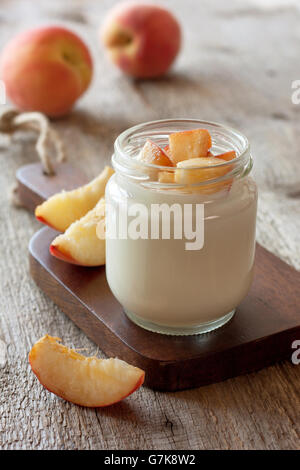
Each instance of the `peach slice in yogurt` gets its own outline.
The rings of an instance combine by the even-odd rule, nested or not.
[[[216,159],[217,158],[227,161],[234,160],[232,159],[236,158],[236,152],[234,151],[230,151],[226,152],[222,154],[216,155]]]
[[[171,156],[170,147],[171,146],[167,145],[163,148],[163,151],[167,154],[170,159],[171,159]]]
[[[159,184],[160,183],[168,183],[166,184],[174,183],[175,181],[175,176],[174,172],[168,171],[160,171],[158,177]]]
[[[139,160],[144,161],[145,163],[157,165],[162,166],[174,166],[172,162],[165,151],[159,147],[156,143],[150,140],[147,140],[144,146],[141,151],[139,158]]]
[[[206,129],[196,129],[187,131],[172,133],[169,137],[169,152],[170,157],[175,165],[182,161],[191,159],[207,157],[209,150],[212,146],[212,142],[210,134]]]
[[[205,157],[203,158],[196,158],[182,161],[177,163],[177,169],[175,172],[175,183],[187,185],[195,185],[202,182],[207,182],[207,184],[193,188],[195,190],[207,194],[211,194],[227,187],[229,190],[232,183],[231,179],[226,181],[217,182],[209,184],[209,180],[220,178],[228,173],[232,169],[222,165],[227,161],[217,157]]]

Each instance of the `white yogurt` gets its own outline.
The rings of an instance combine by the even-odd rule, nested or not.
[[[229,192],[225,190],[209,195],[205,195],[197,193],[185,194],[179,191],[156,190],[147,188],[120,175],[114,175],[109,181],[106,191],[106,203],[118,208],[126,201],[128,205],[138,202],[150,208],[151,204],[200,204],[204,203],[204,245],[201,250],[189,251],[185,249],[186,240],[120,239],[106,239],[106,270],[108,282],[113,293],[131,319],[144,327],[155,331],[173,334],[186,334],[212,330],[233,315],[235,309],[247,294],[252,281],[255,246],[255,233],[257,202],[257,192],[255,183],[248,176],[234,181]],[[107,218],[108,225],[114,223],[108,211]]]

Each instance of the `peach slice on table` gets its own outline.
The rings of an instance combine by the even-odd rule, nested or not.
[[[89,183],[74,190],[70,191],[63,191],[54,195],[37,207],[35,211],[36,218],[40,221],[59,231],[63,232],[74,222],[82,217],[96,205],[100,198],[104,196],[106,184],[114,172],[113,168],[106,166],[99,176],[94,179]]]
[[[145,375],[144,371],[125,362],[117,358],[101,359],[94,357],[85,357],[74,350],[60,344],[60,339],[46,335],[36,342],[29,353],[29,360],[32,370],[42,385],[49,391],[62,398],[75,404],[87,407],[104,407],[118,402],[130,395],[143,384]]]
[[[182,161],[177,164],[177,169],[175,172],[175,182],[178,184],[192,185],[201,182],[208,182],[208,184],[195,188],[195,190],[208,194],[213,193],[225,188],[226,186],[231,185],[232,181],[231,180],[214,183],[209,184],[209,180],[219,178],[226,175],[231,169],[231,167],[220,165],[226,163],[226,161],[216,157],[206,157],[204,158],[198,158]]]
[[[80,219],[71,224],[64,234],[59,235],[55,238],[50,246],[50,253],[57,258],[70,263],[85,266],[99,266],[105,264],[105,238],[99,239],[97,235],[97,225],[105,222],[105,201],[103,197],[93,209]]]
[[[141,151],[140,158],[138,158],[146,163],[162,166],[174,166],[172,162],[165,151],[158,146],[157,144],[150,140],[147,140],[144,146]]]
[[[205,129],[196,129],[194,130],[178,132],[169,135],[170,157],[175,165],[179,162],[185,160],[197,158],[203,158],[208,156],[208,152],[212,145],[212,141],[209,132]]]

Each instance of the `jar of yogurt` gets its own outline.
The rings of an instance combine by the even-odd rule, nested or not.
[[[237,307],[246,295],[251,285],[255,250],[255,232],[257,205],[257,190],[255,182],[249,175],[252,167],[252,160],[248,141],[240,132],[218,124],[196,120],[177,119],[151,122],[136,126],[124,132],[116,139],[112,161],[115,171],[106,188],[106,273],[109,286],[129,318],[141,327],[159,333],[178,335],[206,333],[222,326],[232,318]],[[170,134],[205,128],[210,133],[212,144],[208,155],[219,155],[231,151],[235,152],[236,157],[229,161],[207,159],[210,164],[201,169],[201,175],[206,177],[199,177],[199,168],[190,162],[167,167],[151,163],[140,158],[141,150],[148,140],[163,149],[168,144]]]

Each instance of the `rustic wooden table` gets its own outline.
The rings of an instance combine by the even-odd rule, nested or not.
[[[220,0],[169,0],[160,2],[174,10],[184,29],[184,47],[170,76],[156,81],[130,81],[108,63],[98,43],[98,27],[104,13],[114,3],[109,0],[40,1],[0,0],[0,47],[17,32],[30,26],[48,22],[63,23],[78,32],[89,44],[95,60],[95,77],[91,88],[69,116],[54,123],[67,145],[69,160],[93,176],[109,161],[114,139],[121,131],[138,122],[170,117],[194,117],[223,122],[237,127],[249,137],[255,161],[254,175],[258,182],[260,193],[257,235],[258,241],[296,268],[300,270],[300,175],[299,152],[300,144],[299,121],[300,105],[291,104],[291,81],[299,79],[300,11],[296,1],[249,0],[224,2]],[[40,226],[28,212],[12,207],[9,200],[9,189],[18,166],[35,160],[33,139],[18,137],[12,146],[0,148],[0,225],[2,244],[0,264],[0,449],[299,449],[299,406],[300,368],[288,362],[278,364],[258,372],[202,388],[176,393],[158,393],[145,388],[125,401],[106,409],[84,409],[62,401],[42,388],[28,366],[27,355],[32,344],[45,333],[61,337],[65,343],[78,348],[86,348],[86,354],[101,353],[34,284],[28,273],[28,240]]]

